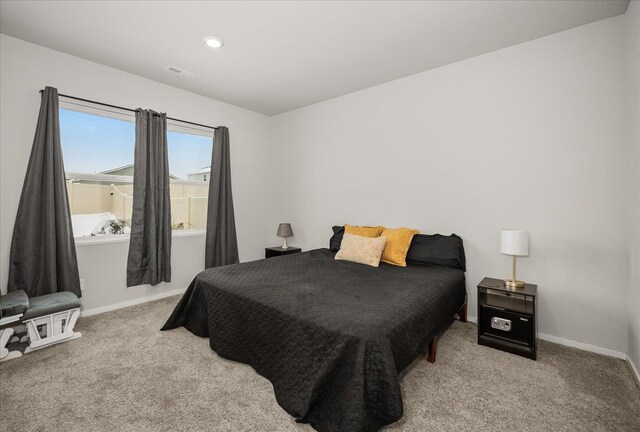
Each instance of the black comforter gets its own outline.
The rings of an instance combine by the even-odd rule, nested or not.
[[[334,253],[325,248],[303,253],[206,270],[196,277],[163,328],[165,330],[183,326],[198,336],[209,337],[211,348],[223,357],[248,364],[273,383],[277,403],[300,422],[310,423],[318,431],[374,431],[401,418],[403,411],[398,374],[426,349],[433,336],[445,326],[465,302],[464,273],[460,270],[431,266],[411,266],[404,268],[383,264],[378,268],[334,259]]]

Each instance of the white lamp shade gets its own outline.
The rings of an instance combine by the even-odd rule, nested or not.
[[[506,255],[521,256],[529,256],[530,236],[528,231],[520,230],[501,230],[501,253]]]

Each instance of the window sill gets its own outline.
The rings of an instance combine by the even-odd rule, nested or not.
[[[206,229],[194,229],[190,230],[176,230],[172,231],[172,237],[175,238],[184,237],[201,236],[205,236],[206,234]]]
[[[121,235],[117,235],[100,237],[94,236],[80,237],[74,238],[75,245],[77,246],[101,244],[106,244],[128,242],[131,237],[127,234],[123,234]],[[206,230],[202,229],[195,229],[191,230],[177,230],[172,232],[172,238],[203,236],[206,234]]]
[[[114,243],[129,242],[129,234],[123,234],[121,235],[117,235],[100,237],[96,236],[74,237],[74,241],[76,246],[86,245]]]

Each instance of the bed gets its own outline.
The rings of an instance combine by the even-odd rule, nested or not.
[[[318,431],[374,431],[401,418],[403,409],[399,380],[399,373],[431,346],[430,355],[435,355],[435,336],[449,324],[458,311],[467,311],[464,270],[432,265],[410,265],[405,268],[384,264],[377,268],[334,259],[335,253],[327,248],[302,253],[205,270],[194,279],[162,330],[183,326],[196,335],[209,338],[211,348],[222,357],[251,365],[257,372],[271,381],[278,404],[299,422],[309,423]]]

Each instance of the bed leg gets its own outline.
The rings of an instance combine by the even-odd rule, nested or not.
[[[458,317],[461,322],[466,323],[467,321],[467,304],[465,301],[465,303],[462,307],[458,312]]]
[[[434,337],[430,343],[429,345],[427,357],[427,361],[431,363],[435,363],[436,359],[437,348],[437,344],[436,337]]]

